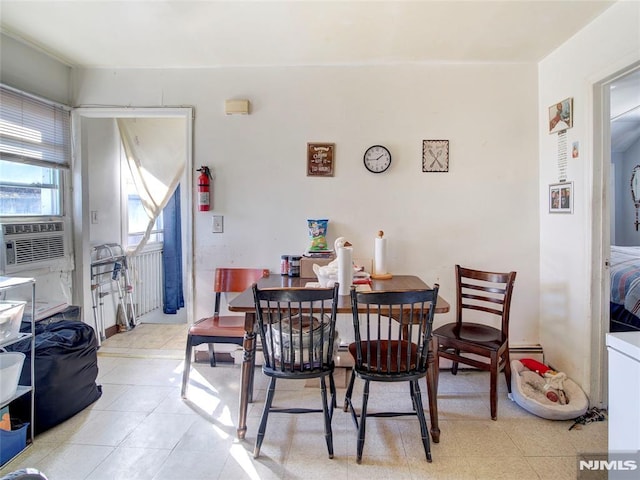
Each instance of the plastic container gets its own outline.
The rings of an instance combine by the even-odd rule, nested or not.
[[[26,448],[27,429],[30,423],[24,423],[22,426],[14,430],[4,430],[0,429],[0,466],[6,463]]]
[[[289,273],[289,255],[283,255],[281,256],[280,267],[280,271],[281,275],[288,275]]]
[[[11,339],[18,336],[21,322],[25,308],[26,302],[22,301],[0,301],[0,341]]]
[[[301,318],[297,315],[283,320],[282,325],[282,337],[280,331],[274,323],[268,331],[267,336],[273,335],[274,354],[276,359],[288,363],[300,364],[300,358],[291,358],[291,354],[298,355],[300,347],[300,339],[302,336],[302,362],[306,364],[310,361],[309,354],[310,347],[313,348],[313,353],[312,358],[315,362],[319,361],[321,349],[324,353],[322,361],[326,361],[330,329],[330,325],[326,317],[325,323],[321,323],[316,317],[310,317],[306,314]],[[313,331],[313,344],[311,347],[311,331]]]
[[[7,353],[0,353],[0,403],[4,403],[13,397],[17,390],[19,380],[26,355],[20,352],[9,352]]]
[[[288,277],[300,277],[300,262],[302,257],[298,255],[290,255],[288,262]]]

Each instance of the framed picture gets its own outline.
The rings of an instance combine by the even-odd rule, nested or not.
[[[335,143],[307,143],[307,176],[311,176],[332,177],[334,174],[334,166],[335,156],[334,158],[335,147]]]
[[[573,127],[573,98],[568,98],[549,107],[549,132],[550,134],[563,131]]]
[[[449,172],[449,140],[423,140],[422,159],[422,172]]]
[[[561,182],[563,183],[549,184],[549,213],[573,213],[573,182]]]

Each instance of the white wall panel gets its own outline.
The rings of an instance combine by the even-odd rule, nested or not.
[[[372,257],[375,233],[382,228],[389,239],[389,265],[392,273],[415,273],[429,283],[440,282],[443,297],[454,301],[454,263],[479,268],[519,271],[513,306],[512,343],[538,343],[538,174],[536,148],[536,65],[426,65],[363,67],[256,68],[173,70],[84,70],[76,71],[74,100],[80,105],[195,106],[194,166],[208,165],[215,175],[212,212],[195,212],[194,268],[197,318],[210,313],[213,303],[211,288],[214,269],[219,266],[260,266],[278,273],[280,255],[301,253],[308,247],[307,218],[329,218],[329,241],[343,235],[352,241],[356,257]],[[331,142],[336,144],[335,175],[329,178],[306,177],[306,142]],[[449,173],[422,173],[421,168],[422,139],[449,139],[451,156]],[[385,174],[375,175],[366,171],[361,158],[367,146],[382,143],[392,151],[393,163]],[[248,98],[251,102],[251,115],[224,115],[224,101],[230,98]],[[224,234],[211,234],[212,214],[224,215]],[[438,322],[454,318],[452,313],[438,317]]]

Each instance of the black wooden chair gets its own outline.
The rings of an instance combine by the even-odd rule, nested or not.
[[[453,376],[457,374],[459,362],[490,372],[490,406],[492,419],[497,420],[497,378],[500,371],[504,371],[509,393],[511,392],[511,371],[509,353],[509,329],[510,307],[516,272],[500,273],[475,270],[456,265],[457,302],[456,322],[446,324],[434,330],[435,362],[438,367],[440,357],[449,359],[453,362],[451,370]],[[494,326],[488,325],[493,321]],[[482,357],[488,359],[483,362]]]
[[[329,458],[333,458],[333,440],[331,424],[334,408],[336,404],[336,389],[333,375],[336,332],[335,328],[338,293],[338,284],[330,288],[272,288],[260,289],[254,284],[253,289],[256,308],[257,325],[262,344],[264,359],[262,370],[270,379],[269,385],[254,449],[254,458],[258,457],[265,434],[268,415],[275,412],[296,414],[316,412],[324,412],[324,429]],[[288,379],[305,380],[319,377],[322,408],[277,408],[272,406],[277,379]],[[331,399],[328,403],[325,377],[329,377]]]
[[[357,463],[361,463],[365,440],[366,422],[367,417],[389,417],[405,415],[414,415],[418,417],[424,449],[427,461],[432,462],[430,443],[419,384],[419,380],[427,375],[429,350],[432,336],[432,326],[439,286],[436,284],[433,289],[379,292],[358,292],[352,288],[351,295],[355,341],[349,345],[349,351],[354,359],[355,363],[345,397],[345,410],[349,409],[358,432],[357,451]],[[399,411],[369,412],[367,408],[370,384],[372,382],[408,382],[413,407],[413,411]],[[352,402],[352,395],[356,376],[365,381],[361,412],[357,414]],[[358,313],[358,304],[366,306],[366,313]]]

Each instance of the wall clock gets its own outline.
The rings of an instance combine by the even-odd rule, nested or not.
[[[366,168],[373,173],[381,173],[386,171],[390,167],[392,158],[390,152],[386,147],[379,145],[375,145],[370,147],[365,151],[363,160]]]

